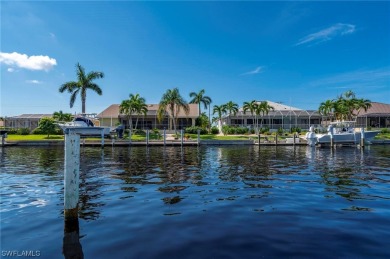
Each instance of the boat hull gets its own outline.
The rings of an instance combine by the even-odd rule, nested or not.
[[[334,134],[333,137],[333,143],[336,144],[355,144],[360,143],[361,139],[361,132],[355,132],[357,133],[352,133]],[[331,135],[329,134],[325,134],[327,135],[317,136],[317,140],[316,143],[319,144],[330,144],[331,142]],[[366,143],[370,143],[375,136],[380,132],[378,131],[368,131],[364,132],[364,140]]]

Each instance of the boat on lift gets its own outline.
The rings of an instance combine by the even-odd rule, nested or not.
[[[331,140],[333,137],[333,144],[340,144],[345,145],[356,144],[360,143],[363,133],[363,136],[365,143],[370,144],[372,140],[380,131],[365,131],[364,128],[355,128],[355,121],[341,121],[337,122],[334,122],[329,125],[327,129],[327,133],[321,134],[315,133],[315,130],[313,126],[311,126],[309,132],[306,133],[305,138],[309,146],[322,145],[331,145]]]
[[[110,131],[111,131],[110,127],[104,127],[98,126],[99,122],[96,118],[91,116],[96,114],[82,114],[77,116],[70,122],[59,123],[55,123],[64,131],[64,133],[72,129],[77,129],[85,132],[86,133],[82,135],[100,135],[103,133],[104,136],[110,135]]]

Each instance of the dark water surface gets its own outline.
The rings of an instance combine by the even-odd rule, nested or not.
[[[264,147],[244,146],[240,147],[145,147],[85,148],[81,148],[79,233],[67,230],[64,234],[63,199],[63,178],[64,154],[63,147],[54,148],[42,147],[9,147],[0,149],[1,191],[1,244],[2,256],[9,251],[39,251],[40,258],[63,258],[65,254],[83,254],[85,258],[240,258],[319,257],[390,258],[390,146],[372,146],[363,150],[356,148],[338,148],[332,151],[328,148],[288,147]]]

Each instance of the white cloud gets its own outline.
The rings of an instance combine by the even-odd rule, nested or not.
[[[354,32],[356,26],[351,24],[346,24],[338,23],[334,25],[332,25],[332,26],[312,34],[310,34],[306,36],[301,39],[295,44],[296,46],[309,43],[316,43],[333,39],[335,37],[350,34]]]
[[[43,82],[36,80],[27,80],[24,82],[31,84],[40,84]]]
[[[262,66],[258,66],[260,67],[256,67],[254,70],[246,72],[240,75],[250,75],[262,73],[265,71],[263,71],[264,67]]]
[[[50,38],[55,39],[56,37],[57,36],[53,33],[49,33],[50,37]]]
[[[16,70],[12,68],[8,68],[7,71],[11,73],[15,71]]]
[[[53,68],[57,63],[55,59],[51,58],[48,56],[30,56],[30,57],[25,54],[21,54],[16,52],[10,53],[8,53],[0,52],[0,63],[3,63],[10,66],[14,66],[31,70],[43,70],[47,71]]]

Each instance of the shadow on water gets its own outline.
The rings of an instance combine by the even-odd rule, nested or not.
[[[81,243],[80,244],[79,229],[79,220],[78,218],[75,218],[71,219],[65,219],[64,222],[64,228],[63,247],[62,252],[65,258],[68,259],[80,259],[84,258],[84,256]]]

